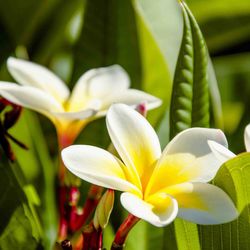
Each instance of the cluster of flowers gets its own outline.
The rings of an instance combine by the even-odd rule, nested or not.
[[[113,205],[113,190],[122,191],[121,202],[124,208],[136,218],[142,219],[158,227],[167,226],[177,217],[199,224],[205,225],[226,223],[237,218],[238,213],[233,203],[227,194],[221,189],[208,183],[214,178],[222,163],[235,156],[232,152],[227,149],[227,141],[223,132],[217,129],[197,128],[190,128],[180,133],[172,139],[162,152],[156,133],[145,117],[134,109],[141,103],[146,103],[147,110],[158,107],[161,103],[159,99],[141,91],[129,88],[129,78],[125,71],[118,65],[109,67],[90,70],[79,79],[74,88],[71,95],[68,88],[60,79],[47,69],[41,66],[27,61],[12,58],[8,60],[8,70],[20,85],[14,83],[0,82],[0,95],[12,103],[37,111],[46,116],[54,123],[60,138],[68,138],[68,143],[63,143],[62,158],[64,164],[71,173],[86,181],[110,189],[99,202],[93,222],[95,228],[105,228]],[[86,124],[106,114],[106,126],[115,150],[115,155],[103,149],[87,145],[71,145],[78,134]],[[250,127],[246,127],[245,136],[246,148],[250,151]],[[117,238],[114,244],[124,243]],[[60,176],[62,183],[64,177]]]

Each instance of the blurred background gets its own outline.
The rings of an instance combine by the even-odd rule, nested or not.
[[[132,86],[149,92],[163,99],[163,106],[150,114],[149,119],[158,129],[162,145],[166,144],[168,140],[168,110],[171,93],[171,86],[182,35],[182,16],[177,0],[136,0],[132,1],[120,0],[91,0],[87,1],[79,0],[0,0],[0,80],[13,81],[6,69],[6,59],[10,56],[32,60],[49,68],[57,74],[72,88],[79,77],[88,69],[117,63],[123,66],[130,75]],[[220,122],[212,125],[221,128],[226,132],[231,149],[236,153],[244,151],[243,132],[245,127],[250,121],[250,0],[186,0],[200,26],[205,38],[211,57],[216,75],[221,96],[223,116]],[[54,128],[47,119],[25,110],[21,120],[12,130],[16,137],[27,144],[30,148],[29,153],[13,146],[19,163],[27,180],[35,185],[39,194],[51,183],[49,175],[53,175],[53,165],[57,151],[57,143]],[[78,138],[78,142],[106,147],[110,144],[104,124],[104,119],[90,124]],[[49,144],[49,152],[45,146]]]

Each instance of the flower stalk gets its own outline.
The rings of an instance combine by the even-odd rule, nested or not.
[[[124,221],[119,228],[116,233],[115,238],[112,244],[111,249],[112,250],[121,250],[124,248],[126,239],[130,231],[140,219],[137,217],[131,214],[130,213]]]
[[[72,229],[73,231],[77,231],[78,230],[85,225],[88,219],[93,212],[97,205],[100,199],[103,189],[102,187],[95,185],[91,185],[91,186],[88,192],[87,198],[83,207],[83,212],[82,214],[78,216],[77,220],[76,220],[73,228]]]
[[[91,250],[89,249],[96,250],[102,250],[103,242],[103,235],[102,230],[101,228],[97,230],[94,227],[92,223],[90,225],[86,226],[83,230],[83,243],[82,250]]]

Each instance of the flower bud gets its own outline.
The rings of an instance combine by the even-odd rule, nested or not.
[[[146,117],[147,113],[147,106],[145,102],[138,104],[135,109],[136,109],[136,111],[140,113],[142,116]]]
[[[61,246],[63,250],[72,250],[72,246],[70,241],[67,239],[61,242]]]
[[[104,229],[108,223],[110,215],[112,211],[114,202],[114,191],[110,189],[108,190],[107,190],[100,200],[97,206],[94,217],[93,222],[94,226],[96,230],[101,229],[99,228]]]

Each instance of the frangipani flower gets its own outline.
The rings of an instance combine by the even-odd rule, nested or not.
[[[161,101],[157,98],[138,90],[133,89],[129,89],[130,81],[126,72],[118,65],[90,70],[83,74],[77,82],[71,94],[68,88],[64,82],[52,72],[40,65],[20,59],[9,58],[7,62],[8,69],[11,74],[20,85],[14,83],[4,82],[0,82],[0,95],[14,103],[36,111],[48,117],[55,125],[58,131],[68,131],[76,136],[85,124],[92,120],[105,115],[107,110],[112,103],[121,102],[130,105],[136,105],[143,101],[147,102],[147,108],[151,109],[160,105]]]
[[[220,162],[222,164],[231,159],[232,157],[233,159],[236,155],[228,149],[228,148],[221,145],[215,142],[210,141],[208,142],[211,149],[213,151],[217,158]],[[250,124],[246,126],[244,133],[244,141],[247,153],[248,152],[250,152]]]
[[[226,138],[220,130],[213,129],[197,128],[188,129],[176,136],[168,145],[162,153],[157,135],[151,126],[144,117],[124,104],[114,104],[108,111],[106,119],[108,131],[112,141],[122,161],[103,149],[86,145],[76,145],[65,148],[62,152],[62,158],[66,167],[74,174],[86,181],[108,188],[122,191],[121,202],[125,209],[135,216],[145,220],[156,226],[164,226],[172,222],[177,216],[199,224],[218,224],[228,222],[235,219],[238,214],[234,205],[224,191],[217,187],[206,183],[214,177],[220,165],[207,143],[207,140],[215,141],[222,145],[227,146]]]
[[[250,124],[248,124],[245,129],[244,134],[244,140],[247,153],[248,152],[250,152]]]

